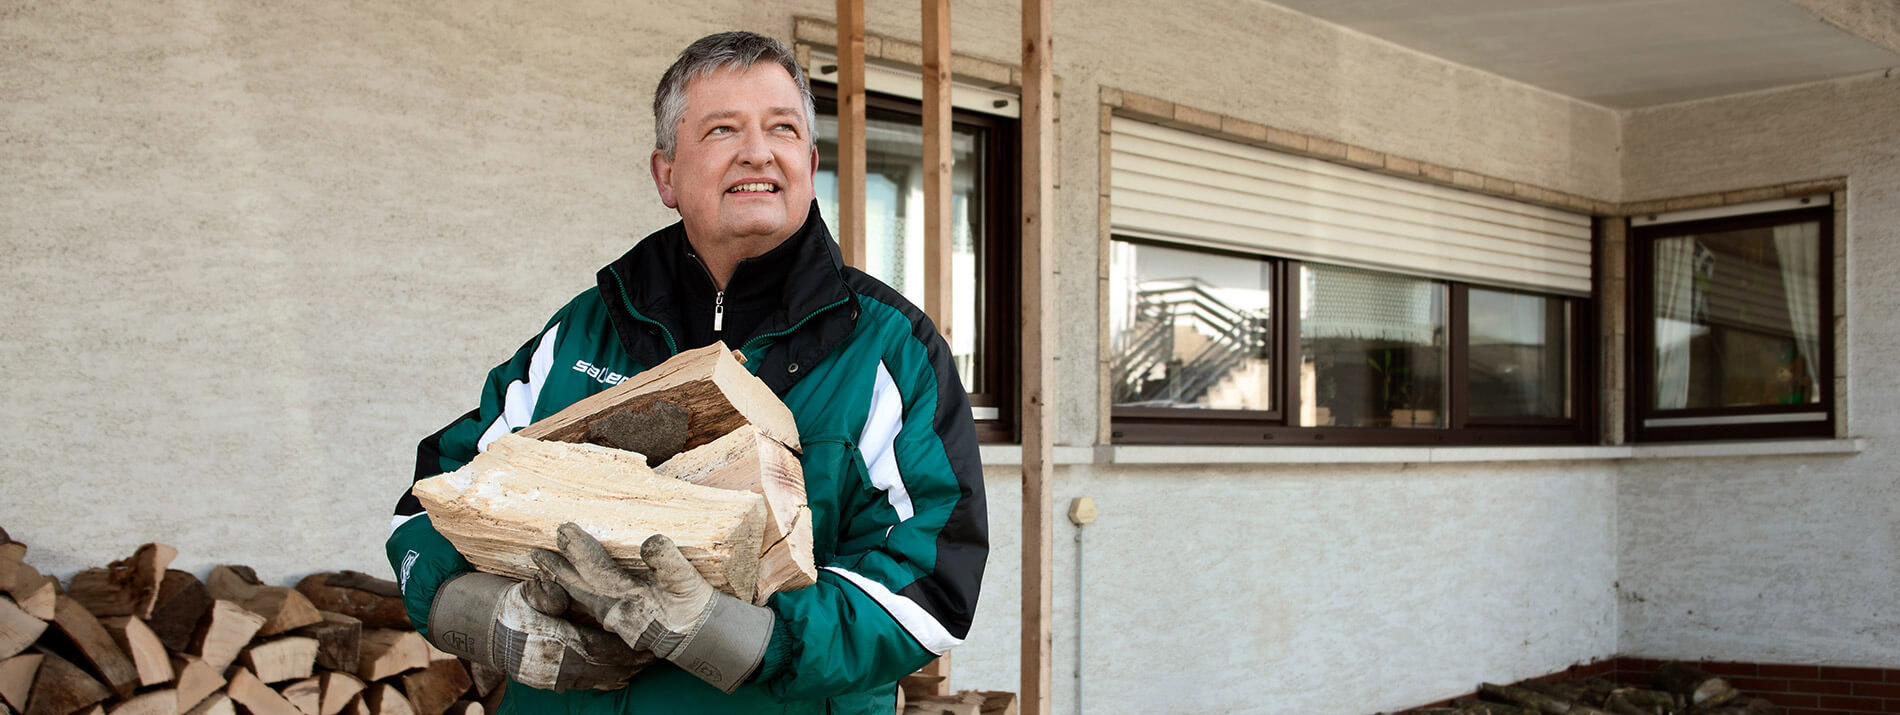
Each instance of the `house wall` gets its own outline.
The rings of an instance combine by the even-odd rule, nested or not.
[[[178,546],[181,569],[244,562],[275,584],[311,571],[348,568],[388,574],[381,548],[390,506],[409,481],[414,442],[470,407],[485,371],[527,339],[607,261],[673,216],[656,201],[646,174],[649,88],[677,50],[704,33],[736,26],[791,39],[794,15],[830,17],[832,3],[489,2],[473,6],[184,0],[159,3],[30,4],[8,12],[0,114],[0,236],[6,248],[0,348],[6,371],[0,526],[32,545],[31,562],[61,576],[123,556],[150,539]],[[1055,712],[1075,712],[1075,638],[1081,634],[1089,712],[1287,711],[1351,714],[1424,702],[1616,653],[1619,522],[1619,469],[1607,462],[1454,464],[1070,465],[1056,470],[1056,504],[1088,494],[1103,510],[1079,547],[1066,521],[1056,529]],[[1616,114],[1424,56],[1261,3],[1122,1],[1058,5],[1055,59],[1062,86],[1058,143],[1057,288],[1064,306],[1097,303],[1100,87],[1112,87],[1436,164],[1606,200],[1623,192]],[[975,632],[955,660],[956,686],[1016,690],[1020,523],[1015,466],[988,468],[994,549]],[[1017,4],[995,0],[956,6],[957,52],[1011,63],[1017,54]],[[1095,370],[1058,368],[1059,443],[1090,446],[1103,425]],[[1061,320],[1056,357],[1065,367],[1097,364],[1097,320]],[[870,31],[914,39],[918,22],[908,6],[871,3]],[[1078,547],[1083,548],[1084,608],[1074,607]]]
[[[1847,319],[1837,322],[1837,344],[1848,348],[1837,364],[1849,402],[1847,431],[1868,445],[1859,455],[1827,458],[1771,458],[1630,463],[1619,478],[1618,501],[1622,629],[1620,652],[1640,657],[1887,666],[1900,662],[1900,520],[1900,474],[1893,469],[1895,433],[1900,430],[1900,365],[1888,357],[1900,348],[1900,294],[1891,289],[1900,279],[1900,132],[1900,79],[1876,74],[1796,88],[1636,111],[1626,119],[1623,182],[1632,201],[1696,194],[1811,179],[1845,177],[1846,244],[1836,249],[1846,267],[1843,290]]]

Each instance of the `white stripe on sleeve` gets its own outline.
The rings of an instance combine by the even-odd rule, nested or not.
[[[902,397],[885,365],[879,362],[867,421],[858,441],[859,448],[873,485],[884,491],[900,522],[914,516],[914,508],[897,466],[894,442],[902,426]]]
[[[424,514],[420,511],[415,514],[405,515],[397,515],[392,517],[390,529],[391,533],[408,521]]]
[[[560,326],[557,322],[542,336],[531,359],[526,382],[519,380],[511,381],[505,391],[502,412],[477,441],[477,450],[484,452],[490,443],[502,436],[531,423],[539,394],[551,370],[555,344]]]
[[[954,637],[920,605],[908,598],[894,593],[884,586],[864,576],[838,567],[827,566],[822,569],[836,573],[868,595],[894,617],[902,627],[924,647],[934,654],[941,655],[962,644],[963,640]]]

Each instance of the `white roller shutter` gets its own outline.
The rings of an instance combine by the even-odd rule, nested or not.
[[[1588,216],[1381,174],[1117,117],[1113,121],[1111,223],[1116,233],[1483,284],[1583,296],[1591,290],[1591,230]]]

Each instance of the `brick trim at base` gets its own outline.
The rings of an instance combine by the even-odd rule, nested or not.
[[[1748,696],[1763,698],[1784,709],[1785,715],[1870,715],[1900,712],[1900,668],[1855,667],[1704,661],[1697,665],[1709,673],[1726,679]],[[1597,677],[1639,686],[1650,686],[1651,674],[1666,661],[1632,657],[1614,657],[1609,659],[1575,666],[1530,680],[1547,682]],[[1445,706],[1453,700],[1449,698],[1419,708]],[[1474,692],[1458,697],[1476,697]]]

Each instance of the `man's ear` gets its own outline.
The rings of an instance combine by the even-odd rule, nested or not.
[[[819,171],[820,153],[816,141],[812,141],[811,154],[809,165],[810,174],[809,178],[812,186],[816,187],[816,177]]]
[[[661,151],[656,149],[651,155],[650,166],[653,179],[663,204],[669,208],[678,209],[678,204],[671,181],[672,167],[672,161],[666,158]]]

